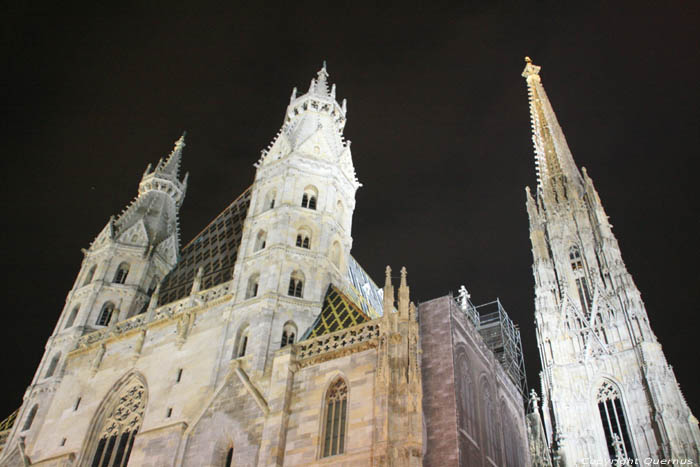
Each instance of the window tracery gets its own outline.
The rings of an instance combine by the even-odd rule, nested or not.
[[[116,403],[102,423],[102,427],[99,431],[97,444],[92,460],[91,467],[119,467],[127,465],[136,435],[141,426],[145,409],[145,387],[140,381],[136,380],[124,388],[116,400]]]
[[[323,448],[321,457],[327,457],[344,453],[347,411],[347,406],[348,390],[347,385],[342,378],[338,378],[329,388],[326,396],[325,407],[323,431]]]
[[[607,381],[600,386],[597,396],[598,407],[602,423],[609,455],[611,460],[624,459],[634,459],[634,455],[627,420],[622,406],[620,394],[616,386]]]

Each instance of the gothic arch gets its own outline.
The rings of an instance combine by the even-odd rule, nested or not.
[[[602,431],[606,447],[611,459],[616,458],[618,449],[623,458],[635,458],[635,450],[632,432],[627,414],[629,413],[625,405],[621,384],[612,378],[604,377],[598,379],[597,383],[593,388],[593,400],[596,405],[602,426]]]
[[[319,425],[319,451],[318,458],[324,458],[343,454],[347,449],[347,433],[349,422],[349,406],[350,385],[346,376],[339,371],[334,373],[328,379],[322,396]]]
[[[458,393],[458,413],[460,418],[459,422],[459,426],[465,430],[470,436],[475,437],[475,424],[478,416],[476,403],[474,399],[474,385],[466,349],[463,345],[458,345],[456,353],[456,374]]]
[[[81,453],[75,465],[84,466],[90,465],[100,449],[104,455],[113,436],[112,449],[118,449],[120,445],[124,446],[123,459],[128,460],[135,437],[142,424],[148,399],[148,389],[146,381],[142,374],[136,371],[131,371],[119,379],[106,394],[92,418],[88,432],[81,448]]]

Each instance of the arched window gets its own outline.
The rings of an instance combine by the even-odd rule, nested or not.
[[[129,271],[129,264],[125,262],[124,262],[119,265],[119,266],[115,275],[114,280],[113,282],[119,284],[124,284],[128,275]]]
[[[267,192],[264,203],[263,210],[264,211],[269,209],[273,209],[275,205],[276,193],[276,189],[275,191],[274,189]]]
[[[592,302],[587,282],[584,271],[582,258],[578,246],[571,246],[569,253],[570,261],[576,284],[580,301],[584,312],[590,310],[591,302]]]
[[[626,460],[635,458],[633,450],[627,422],[621,401],[619,392],[615,386],[606,380],[599,389],[597,397],[598,407],[604,431],[609,455],[611,460]]]
[[[252,298],[257,296],[259,284],[259,274],[255,273],[255,274],[251,275],[249,279],[246,291],[246,296],[245,294],[246,299]]]
[[[310,249],[311,233],[309,229],[303,226],[298,232],[296,239],[296,246],[301,248]]]
[[[100,425],[97,444],[92,458],[91,467],[120,467],[128,464],[135,437],[141,426],[146,403],[145,398],[145,388],[141,381],[135,378],[131,383],[127,385],[119,392],[106,412],[106,416]]]
[[[342,227],[344,216],[344,209],[343,204],[341,200],[338,200],[336,206],[337,216],[338,222]]]
[[[232,467],[233,453],[233,447],[232,447],[228,449],[224,465],[226,467]]]
[[[264,249],[266,246],[266,231],[262,230],[260,230],[257,234],[255,240],[254,247],[254,251],[258,251]]]
[[[93,265],[90,269],[84,280],[83,285],[84,286],[92,282],[94,275],[95,274],[97,265]]]
[[[55,372],[57,366],[60,360],[61,354],[59,353],[54,356],[50,362],[49,366],[45,375],[45,378],[49,378],[53,376]]]
[[[112,302],[106,302],[103,306],[100,314],[96,323],[99,326],[105,326],[109,325],[110,321],[111,321],[115,306]]]
[[[280,349],[295,342],[295,338],[297,331],[296,326],[290,322],[285,324],[283,328]]]
[[[348,391],[346,383],[342,378],[339,378],[331,384],[326,395],[324,412],[322,438],[322,452],[321,457],[327,457],[344,453],[346,428]]]
[[[73,326],[75,320],[77,316],[79,309],[80,305],[76,305],[71,312],[68,318],[64,327],[64,329],[67,329]]]
[[[289,283],[288,294],[290,296],[302,298],[303,296],[303,285],[304,279],[303,275],[300,271],[296,271],[291,274]]]
[[[465,349],[460,347],[457,352],[457,387],[459,391],[458,410],[459,408],[459,426],[472,436],[475,435],[474,429],[476,418],[474,399],[474,390],[469,365],[467,355]]]
[[[331,245],[330,254],[330,259],[333,264],[338,268],[340,268],[341,254],[341,250],[340,245],[338,241],[334,241],[332,247]]]
[[[247,347],[249,332],[248,325],[245,325],[239,333],[236,346],[234,354],[234,358],[240,358],[245,356]]]
[[[38,410],[38,405],[34,405],[27,416],[25,420],[25,422],[22,428],[22,432],[30,429],[33,423],[33,421],[35,417]]]
[[[318,192],[316,188],[310,185],[305,188],[302,197],[301,207],[315,210],[317,206],[317,202]]]

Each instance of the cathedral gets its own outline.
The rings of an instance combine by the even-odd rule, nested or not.
[[[350,142],[343,137],[348,104],[337,99],[325,63],[304,94],[293,91],[279,131],[257,162],[253,183],[186,245],[181,246],[178,221],[187,186],[184,134],[169,155],[143,172],[136,197],[119,215],[112,216],[88,248],[21,407],[0,429],[0,466],[326,466],[477,466],[580,465],[651,459],[698,459],[699,425],[688,408],[649,324],[640,295],[627,271],[591,179],[575,165],[539,77],[539,68],[528,60],[523,74],[528,84],[538,178],[536,193],[527,195],[535,279],[535,320],[542,363],[542,398],[527,393],[519,330],[498,301],[475,307],[466,289],[417,304],[411,302],[408,271],[387,269],[380,288],[351,255],[355,193],[361,185],[354,169]]]

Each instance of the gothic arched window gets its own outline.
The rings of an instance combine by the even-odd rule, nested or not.
[[[303,285],[304,279],[303,275],[300,271],[296,271],[291,274],[289,283],[288,292],[288,296],[299,297],[299,298],[303,297]]]
[[[38,410],[38,405],[35,404],[32,408],[29,413],[25,419],[25,422],[22,428],[22,432],[30,429],[33,423],[33,421],[35,417]]]
[[[76,305],[71,312],[68,318],[64,327],[64,329],[67,329],[73,326],[75,320],[77,316],[79,309],[79,305]]]
[[[341,378],[339,378],[331,384],[326,395],[325,401],[322,436],[322,450],[321,457],[327,457],[344,453],[346,433],[347,406],[348,392],[347,383]]]
[[[84,286],[92,282],[94,275],[95,274],[97,265],[93,265],[90,269],[84,280],[83,285]]]
[[[292,323],[286,323],[283,328],[280,348],[290,345],[294,343],[297,331],[296,326]]]
[[[267,195],[266,195],[264,203],[263,210],[273,209],[275,205],[276,194],[276,190],[272,190],[268,191]]]
[[[247,324],[242,327],[237,340],[234,354],[234,358],[240,358],[245,356],[247,348],[249,332]]]
[[[614,385],[606,381],[602,385],[599,389],[597,396],[598,407],[602,423],[609,455],[612,460],[623,459],[621,460],[634,459],[634,455],[629,431],[619,392]]]
[[[311,233],[309,229],[303,226],[298,232],[296,239],[296,246],[301,248],[310,249]]]
[[[258,251],[264,249],[266,246],[266,233],[264,230],[260,230],[262,231],[259,231],[256,237],[254,251]]]
[[[257,296],[259,284],[259,274],[255,273],[249,278],[245,297],[247,299],[252,298]]]
[[[591,299],[590,293],[584,271],[582,257],[578,246],[572,246],[569,252],[569,256],[573,273],[577,288],[583,312],[587,312],[590,308],[592,300]]]
[[[119,265],[119,266],[115,275],[114,278],[113,282],[119,284],[124,284],[128,275],[129,271],[129,264],[125,262],[124,262]]]
[[[53,376],[55,372],[57,366],[60,360],[61,355],[59,353],[54,356],[50,362],[49,366],[45,375],[45,378],[49,378]]]
[[[457,356],[457,382],[459,401],[459,426],[472,436],[475,436],[473,428],[476,421],[475,405],[474,400],[474,390],[471,376],[471,372],[468,364],[469,360],[463,348],[459,348]]]
[[[136,379],[124,387],[113,400],[111,407],[106,411],[106,415],[97,432],[97,442],[90,467],[119,467],[127,465],[136,435],[142,424],[145,407],[145,388],[140,380]]]
[[[317,206],[318,189],[310,185],[305,188],[302,197],[301,207],[315,210]]]
[[[102,326],[106,326],[110,324],[115,307],[112,302],[106,302],[103,306],[100,314],[96,323],[97,325]]]

